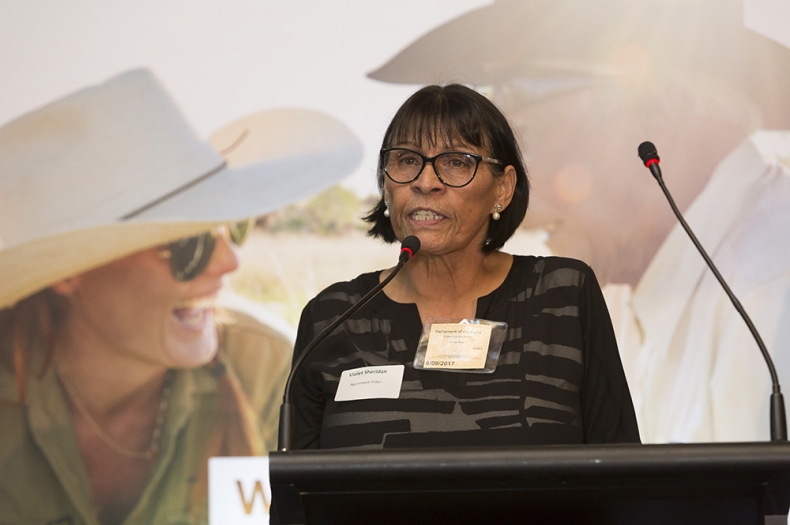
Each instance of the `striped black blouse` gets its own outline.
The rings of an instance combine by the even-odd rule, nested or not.
[[[516,256],[507,277],[495,291],[478,299],[476,318],[508,322],[508,333],[494,374],[482,374],[413,369],[412,363],[423,327],[415,304],[395,303],[382,292],[347,321],[313,351],[295,377],[292,390],[295,413],[294,448],[349,448],[368,449],[402,447],[565,444],[616,442],[639,442],[637,423],[606,305],[592,269],[578,260],[555,257]],[[333,284],[308,303],[302,314],[295,349],[295,358],[315,336],[378,283],[380,272],[366,273],[349,282]],[[375,399],[337,402],[333,400],[343,370],[391,364],[406,365],[399,399]]]

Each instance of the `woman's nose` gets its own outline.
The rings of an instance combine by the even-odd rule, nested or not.
[[[221,276],[237,269],[239,265],[238,248],[231,240],[228,232],[223,228],[217,236],[216,241],[215,248],[208,266],[206,272]]]
[[[433,163],[430,162],[425,164],[422,171],[417,179],[411,183],[414,188],[424,193],[427,193],[433,191],[440,191],[444,189],[444,185],[438,176]]]

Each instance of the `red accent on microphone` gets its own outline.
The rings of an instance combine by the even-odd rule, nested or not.
[[[401,253],[405,252],[404,251],[409,253],[409,259],[411,259],[414,255],[413,251],[410,248],[406,247],[402,247],[401,249]]]
[[[645,166],[649,168],[652,164],[659,164],[659,160],[655,158],[650,158],[652,159],[648,159],[645,163]]]

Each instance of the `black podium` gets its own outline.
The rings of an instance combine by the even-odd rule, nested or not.
[[[270,477],[273,499],[272,524],[442,524],[578,523],[582,524],[763,524],[765,515],[787,515],[790,502],[790,445],[786,442],[653,445],[601,445],[458,449],[412,449],[363,452],[337,451],[271,452],[270,457]]]

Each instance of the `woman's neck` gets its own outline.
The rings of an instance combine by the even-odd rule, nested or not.
[[[477,299],[490,293],[502,284],[512,265],[512,255],[500,252],[485,254],[481,252],[471,257],[467,255],[431,256],[418,254],[402,271],[385,290],[386,294],[396,302],[417,304],[423,323],[429,318],[459,319],[475,317]],[[386,277],[387,272],[381,277]]]
[[[88,477],[93,502],[102,525],[120,524],[132,511],[143,493],[150,477],[159,450],[171,385],[164,365],[145,362],[97,337],[66,322],[55,334],[54,358],[60,380],[63,386],[79,447]]]
[[[97,337],[87,330],[83,330],[73,324],[64,323],[55,335],[54,357],[59,376],[70,384],[91,414],[98,418],[111,417],[125,411],[151,413],[155,415],[167,369],[164,365],[145,361]]]

